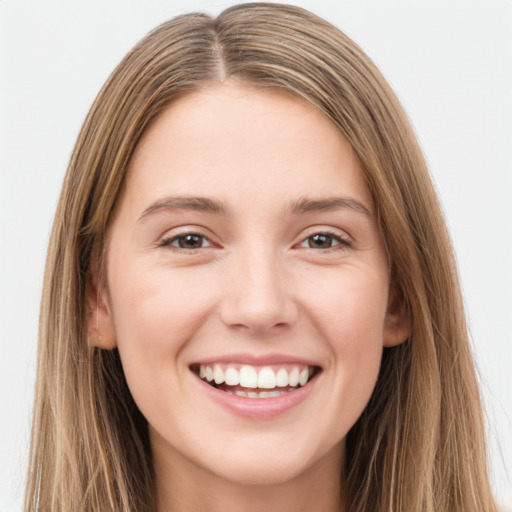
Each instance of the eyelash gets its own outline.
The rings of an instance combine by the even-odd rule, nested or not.
[[[200,233],[194,232],[187,232],[171,237],[165,238],[159,243],[159,247],[171,247],[175,250],[187,252],[191,252],[213,246],[210,240],[205,236]],[[186,248],[173,245],[175,241],[179,243],[180,239],[183,239],[187,237],[194,237],[192,236],[198,237],[204,241],[208,241],[209,245],[195,248]]]
[[[299,246],[302,246],[302,244],[306,243],[315,236],[322,235],[330,238],[338,244],[324,249],[317,249],[310,247],[304,247],[313,251],[330,252],[334,251],[343,250],[351,247],[351,242],[339,234],[329,230],[323,230],[312,233],[300,242]]]
[[[298,246],[317,252],[329,252],[343,250],[351,247],[352,245],[350,241],[339,234],[328,230],[323,230],[312,233],[301,241]],[[186,232],[181,234],[163,239],[158,245],[161,247],[170,247],[174,250],[182,252],[186,252],[190,253],[202,249],[208,248],[214,245],[206,236],[196,232]],[[323,249],[302,246],[314,237],[322,235],[331,239],[337,244]],[[207,241],[209,245],[191,248],[180,247],[174,244],[187,237],[192,237],[199,237],[203,242]]]

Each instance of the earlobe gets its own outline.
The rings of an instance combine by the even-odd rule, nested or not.
[[[104,288],[98,282],[96,276],[90,275],[87,280],[86,291],[87,321],[88,344],[92,347],[96,347],[109,350],[115,348],[117,345],[113,320],[107,294]]]
[[[404,314],[405,315],[388,314],[385,322],[384,331],[383,346],[390,347],[398,345],[406,341],[411,332],[411,323],[408,315]]]
[[[384,327],[383,345],[387,347],[396,346],[406,341],[409,336],[410,336],[412,328],[410,314],[405,304],[405,300],[402,295],[400,298],[395,290],[390,293],[390,297]]]

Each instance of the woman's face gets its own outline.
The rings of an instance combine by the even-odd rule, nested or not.
[[[264,91],[230,82],[191,93],[168,106],[146,132],[135,153],[111,227],[107,258],[108,291],[100,291],[97,313],[103,348],[117,345],[132,396],[148,422],[156,467],[195,468],[239,483],[282,483],[314,468],[341,467],[345,436],[365,407],[377,379],[383,346],[402,342],[407,333],[400,320],[388,311],[389,277],[385,249],[377,226],[374,204],[351,146],[328,119],[307,103],[283,92]]]

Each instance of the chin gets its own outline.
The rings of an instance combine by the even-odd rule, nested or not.
[[[224,480],[240,485],[254,485],[269,486],[282,484],[295,481],[318,471],[326,475],[325,469],[329,468],[336,473],[341,469],[344,442],[321,445],[313,445],[308,443],[309,439],[302,439],[299,433],[290,433],[286,439],[274,434],[274,436],[256,436],[251,439],[239,439],[229,443],[232,450],[226,450],[226,444],[221,450],[210,453],[208,459],[203,458],[204,467],[209,472]]]
[[[223,479],[238,485],[269,486],[282,484],[295,479],[304,472],[307,472],[308,467],[303,462],[303,461],[287,458],[269,456],[269,454],[260,454],[257,456],[253,455],[244,461],[239,459],[225,462],[221,467],[209,468],[210,472]]]

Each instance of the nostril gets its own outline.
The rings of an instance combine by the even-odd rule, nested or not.
[[[296,305],[291,302],[286,301],[262,304],[251,302],[247,297],[239,300],[230,300],[225,303],[221,311],[221,318],[225,325],[240,330],[244,330],[253,333],[259,333],[272,330],[282,330],[288,328],[295,322],[298,317]]]
[[[230,325],[232,328],[243,331],[247,331],[253,334],[260,333],[266,331],[278,329],[278,330],[282,330],[288,328],[289,324],[285,322],[278,322],[274,324],[271,322],[266,323],[262,322],[254,322],[241,323]]]
[[[282,329],[293,324],[298,316],[297,304],[290,293],[290,288],[283,280],[283,274],[277,266],[275,255],[263,254],[257,250],[250,253],[248,251],[239,257],[243,260],[243,267],[238,274],[239,278],[230,282],[220,308],[221,318],[225,325],[254,333],[275,329]]]

